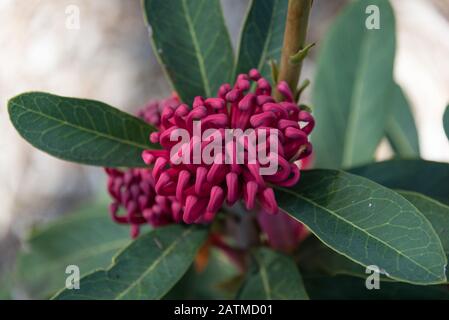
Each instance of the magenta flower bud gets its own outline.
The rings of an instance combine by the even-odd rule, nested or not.
[[[294,101],[293,94],[290,88],[287,83],[288,82],[282,81],[281,81],[278,86],[277,88],[280,93],[286,98],[286,101],[292,102]]]
[[[223,99],[219,98],[209,98],[205,100],[206,105],[218,110],[224,109],[225,105],[225,101]]]
[[[277,215],[272,215],[263,210],[258,213],[257,219],[261,230],[267,237],[269,246],[277,250],[289,253],[295,249],[299,243],[308,233],[307,229],[302,224],[285,213],[281,212]]]
[[[214,186],[211,190],[210,200],[207,207],[207,211],[211,214],[213,214],[217,212],[221,207],[223,203],[224,199],[224,192],[222,188],[218,186]]]
[[[221,86],[218,91],[218,97],[224,101],[227,94],[231,89],[231,87],[230,85],[226,83]]]
[[[249,72],[249,76],[251,80],[256,81],[260,79],[261,77],[261,75],[257,69],[251,69]]]

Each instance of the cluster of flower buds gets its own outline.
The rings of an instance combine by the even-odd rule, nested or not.
[[[146,122],[156,127],[160,126],[161,115],[166,107],[175,108],[180,105],[179,97],[174,92],[171,96],[165,99],[157,100],[152,100],[145,106],[137,112],[137,115]]]
[[[108,191],[113,200],[110,206],[109,210],[113,220],[118,223],[131,225],[131,236],[134,238],[138,236],[141,224],[149,224],[155,227],[181,222],[182,218],[182,211],[181,204],[177,201],[175,197],[166,197],[161,195],[157,195],[154,186],[155,185],[151,168],[139,169],[129,169],[125,171],[109,168],[104,169],[108,176]],[[145,121],[157,127],[160,125],[161,115],[165,107],[177,107],[179,104],[179,99],[175,93],[171,97],[164,99],[151,101],[136,114]],[[125,211],[125,214],[119,214],[120,210]]]
[[[253,69],[247,74],[240,74],[234,86],[225,84],[220,87],[217,97],[210,98],[196,97],[191,110],[186,104],[165,107],[162,113],[158,132],[153,133],[150,137],[151,142],[160,144],[163,150],[145,150],[142,157],[146,164],[153,166],[152,174],[155,181],[156,194],[176,199],[183,207],[182,220],[186,223],[206,223],[212,221],[215,215],[225,202],[229,207],[242,198],[248,210],[253,210],[257,200],[265,211],[274,214],[279,212],[274,192],[270,185],[289,187],[295,185],[299,181],[300,171],[295,161],[308,156],[312,149],[308,137],[314,126],[314,120],[310,113],[299,108],[287,83],[282,82],[276,87],[283,97],[281,102],[276,101],[272,95],[272,88],[268,81],[260,75],[258,71]],[[227,159],[231,155],[231,162],[220,161],[211,163],[195,160],[195,149],[199,149],[202,156],[218,136],[223,137],[227,129],[244,131],[250,128],[257,133],[265,131],[265,141],[257,143],[257,149],[264,149],[269,159],[276,160],[277,168],[270,174],[261,175],[261,170],[267,165],[257,161],[239,163],[236,159],[239,148],[239,144],[243,144],[243,159],[250,159],[252,150],[248,141],[236,138],[219,145],[218,151],[214,147],[214,158]],[[180,147],[178,142],[171,137],[181,130],[189,133],[189,140]],[[201,140],[208,129],[213,129],[218,135],[211,134],[208,141]],[[199,136],[194,133],[197,120],[201,123]],[[274,143],[277,147],[274,152],[271,147]]]
[[[105,169],[108,176],[108,191],[113,199],[110,209],[110,213],[114,221],[121,224],[131,224],[131,235],[134,239],[139,233],[139,226],[143,224],[149,224],[155,227],[181,222],[182,216],[182,211],[181,204],[177,201],[175,197],[168,197],[156,194],[154,187],[154,181],[151,170],[145,169],[129,169],[125,171],[109,168]],[[120,215],[119,213],[121,207],[127,213]]]

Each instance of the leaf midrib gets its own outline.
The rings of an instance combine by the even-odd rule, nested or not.
[[[123,144],[128,145],[142,149],[146,149],[152,146],[147,145],[143,145],[139,143],[136,143],[130,140],[126,140],[110,135],[109,135],[80,126],[78,126],[66,121],[35,110],[31,108],[27,108],[11,100],[11,107],[15,106],[24,110],[28,112],[36,114],[40,116],[70,127],[77,129],[81,131],[84,131],[95,136],[95,135],[106,139],[118,142]]]
[[[365,81],[359,81],[367,71],[365,70],[369,52],[368,50],[371,39],[370,37],[364,39],[361,45],[360,51],[360,55],[357,66],[357,71],[356,75],[352,89],[351,101],[349,107],[349,115],[348,122],[346,127],[343,148],[342,162],[343,166],[347,166],[351,165],[354,150],[353,146],[357,121],[359,117],[359,114],[361,107],[362,90],[365,85]]]
[[[192,43],[194,47],[195,53],[196,58],[197,56],[200,71],[201,77],[205,91],[206,96],[211,96],[211,91],[208,80],[206,72],[205,65],[201,52],[198,41],[196,32],[191,18],[190,13],[187,7],[186,0],[181,0],[183,11],[185,12],[186,22],[188,26],[190,33],[192,37]],[[205,0],[208,1],[210,0]]]
[[[271,294],[271,288],[269,279],[266,267],[265,266],[263,259],[259,259],[261,258],[257,255],[256,254],[256,259],[259,265],[259,272],[263,287],[266,294],[266,298],[267,300],[271,300],[272,299]]]
[[[358,230],[363,233],[384,245],[394,251],[399,255],[403,257],[407,260],[411,262],[425,271],[439,279],[442,277],[434,273],[411,258],[405,255],[400,251],[399,251],[387,243],[373,235],[356,225],[344,218],[334,213],[330,210],[320,205],[314,201],[299,194],[291,191],[287,189],[279,187],[275,187],[278,189],[290,194],[295,197],[299,198],[329,213],[333,216],[352,226]],[[353,258],[339,251],[342,254],[354,261],[358,261]],[[298,219],[294,215],[288,214],[291,216],[296,219]],[[395,278],[393,275],[391,278]]]
[[[135,287],[152,271],[159,265],[161,261],[173,251],[180,241],[184,239],[188,234],[192,232],[193,229],[190,228],[182,233],[176,240],[174,240],[172,244],[168,246],[166,250],[149,266],[145,272],[135,280],[123,291],[114,298],[116,301],[124,296],[131,290]]]

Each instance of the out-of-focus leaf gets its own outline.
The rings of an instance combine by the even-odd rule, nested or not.
[[[211,96],[215,95],[220,85],[231,80],[233,69],[233,51],[229,35],[225,23],[219,0],[144,0],[144,9],[147,21],[151,29],[153,46],[155,53],[162,64],[177,93],[183,102],[191,104],[195,96]]]
[[[244,300],[248,299],[267,300],[277,299],[286,300],[307,300],[308,296],[304,288],[304,285],[300,274],[293,259],[287,255],[265,248],[261,248],[254,252],[254,270],[249,273],[238,295],[238,299]]]
[[[422,160],[392,160],[368,165],[351,169],[350,172],[357,175],[365,177],[382,185],[389,188],[394,189],[413,191],[429,196],[449,205],[449,190],[448,186],[449,176],[449,164],[445,163],[441,163]]]
[[[317,123],[312,136],[314,144],[316,167],[329,168],[349,167],[370,162],[374,159],[374,153],[385,132],[386,123],[390,112],[389,107],[390,92],[393,85],[393,67],[395,52],[395,21],[393,12],[388,0],[373,0],[368,4],[377,6],[381,14],[380,29],[368,29],[365,24],[367,17],[366,11],[367,5],[366,1],[354,1],[350,3],[332,26],[321,48],[317,66],[317,72],[313,90],[314,114]]]
[[[432,284],[446,282],[445,269],[447,261],[441,242],[431,225],[421,212],[399,194],[367,179],[341,171],[327,170],[312,170],[303,172],[300,184],[290,189],[276,187],[276,197],[280,208],[304,224],[320,239],[328,246],[363,266],[376,265],[393,279],[418,284]]]
[[[334,277],[326,276],[313,276],[309,277],[305,276],[304,279],[306,287],[311,299],[324,300],[449,300],[449,290],[446,285],[432,286],[418,286],[404,283],[394,282],[380,282],[380,289],[376,289],[368,290],[365,284],[365,279],[347,276],[338,276]]]
[[[97,269],[107,267],[110,263],[113,256],[130,242],[129,229],[112,222],[109,216],[106,203],[94,205],[91,207],[61,218],[47,226],[35,229],[27,241],[25,247],[19,254],[16,276],[18,284],[23,288],[30,297],[39,299],[48,298],[58,290],[65,286],[67,276],[66,271],[67,266],[74,265],[79,267],[81,275],[85,275]]]
[[[155,229],[148,233],[141,236],[118,254],[113,260],[112,264],[108,269],[97,271],[86,276],[80,280],[80,289],[76,290],[65,289],[56,295],[55,299],[60,300],[96,299],[100,300],[109,299],[119,300],[126,299],[160,299],[180,280],[191,264],[198,250],[204,242],[208,233],[207,229],[194,226],[186,227],[179,225],[172,225]]]
[[[203,300],[218,299],[233,299],[238,288],[229,288],[235,280],[237,285],[239,281],[239,272],[234,264],[220,251],[216,249],[211,249],[207,267],[202,271],[197,271],[193,266],[176,285],[164,298],[165,299],[174,300],[172,299],[180,300],[205,299]]]
[[[387,123],[386,133],[389,142],[396,154],[401,158],[419,158],[420,154],[419,141],[418,135],[414,118],[407,100],[401,88],[395,84],[392,88],[392,94],[389,103],[390,108],[392,108],[390,117]]]
[[[297,255],[301,269],[308,273],[322,273],[327,276],[346,275],[364,278],[367,276],[365,272],[366,268],[333,250],[326,245],[317,238],[313,236],[309,236],[301,245]],[[382,276],[382,280],[395,281]]]
[[[449,140],[449,105],[448,105],[444,114],[443,120],[444,126],[445,131],[448,138]]]
[[[12,274],[9,273],[11,272],[8,272],[1,275],[0,276],[0,284],[1,282],[0,291],[0,300],[9,300],[13,297],[11,296],[12,284]]]

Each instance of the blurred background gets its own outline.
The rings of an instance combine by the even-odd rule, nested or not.
[[[133,112],[150,100],[170,95],[170,89],[152,51],[141,11],[140,0],[0,0],[0,157],[0,275],[12,268],[15,255],[26,235],[33,226],[44,223],[79,206],[105,191],[105,178],[101,169],[72,164],[55,159],[31,147],[16,132],[9,121],[6,106],[9,98],[26,91],[47,91],[55,94],[100,100],[121,109]],[[407,96],[417,120],[422,156],[427,160],[449,161],[449,145],[441,124],[444,110],[449,101],[449,0],[391,0],[396,14],[398,47],[396,54],[395,77]],[[309,30],[309,42],[317,42],[317,46],[305,62],[303,76],[313,80],[316,56],[320,41],[335,16],[348,0],[315,0]],[[226,18],[235,47],[241,25],[249,0],[222,0]],[[67,19],[75,10],[79,12],[80,29],[67,28]],[[387,144],[383,142],[378,151],[379,159],[389,158],[390,153]]]

